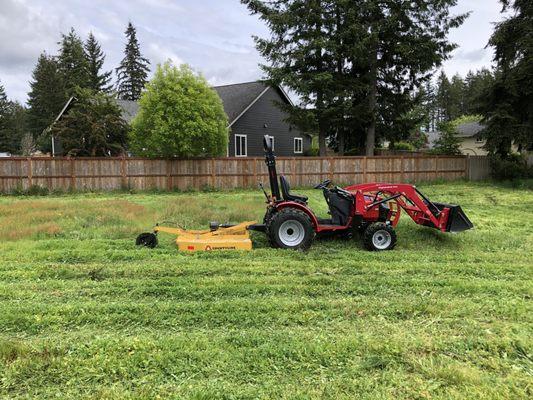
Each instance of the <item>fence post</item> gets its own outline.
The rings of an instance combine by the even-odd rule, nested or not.
[[[331,157],[330,156],[329,162],[330,160],[330,164],[329,179],[332,181],[334,181],[334,177],[335,163],[335,159]]]
[[[404,157],[402,154],[401,159],[401,182],[403,183],[405,180],[405,168],[404,161]]]
[[[216,169],[216,165],[215,158],[212,158],[211,161],[211,184],[212,188],[215,188],[216,175],[215,171]]]
[[[27,158],[28,177],[28,188],[31,188],[33,185],[33,179],[32,162],[32,158],[30,157]]]
[[[296,168],[296,159],[294,156],[291,161],[292,180],[293,184],[293,185],[297,186]],[[298,184],[299,186],[299,181]]]
[[[470,157],[469,153],[466,157],[465,162],[465,179],[469,181],[471,180],[470,171]]]
[[[367,181],[367,159],[366,155],[363,159],[363,183],[366,183]]]
[[[71,157],[70,160],[70,173],[71,185],[71,189],[73,192],[76,188],[76,183],[75,164],[75,159]]]
[[[435,158],[435,180],[439,179],[438,178],[439,169],[438,166],[439,161],[439,157],[438,154]]]
[[[171,191],[172,189],[172,178],[171,174],[172,168],[172,161],[171,159],[167,159],[166,162],[166,174],[167,180],[166,184],[167,188],[167,191]]]
[[[126,156],[122,155],[120,160],[121,162],[120,166],[121,176],[121,183],[122,189],[126,189],[127,186],[126,173],[125,157]]]

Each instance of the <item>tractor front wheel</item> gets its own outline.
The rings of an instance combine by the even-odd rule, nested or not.
[[[363,240],[365,248],[371,251],[382,251],[391,250],[395,247],[397,240],[396,232],[392,226],[381,222],[377,222],[369,225],[365,230],[363,236]]]
[[[273,247],[278,248],[300,250],[306,250],[310,247],[315,236],[315,232],[309,216],[304,212],[294,209],[288,208],[275,213],[270,219],[267,224],[267,232],[270,241]]]

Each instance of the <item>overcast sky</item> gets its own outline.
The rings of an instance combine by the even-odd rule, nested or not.
[[[155,65],[169,59],[177,63],[186,62],[202,73],[214,85],[251,81],[263,77],[258,65],[262,60],[255,49],[251,35],[266,36],[268,32],[261,21],[249,14],[245,6],[238,0],[5,0],[0,0],[0,80],[10,98],[26,102],[32,70],[40,53],[56,54],[61,31],[66,32],[73,26],[84,39],[91,30],[101,44],[106,56],[106,68],[110,70],[116,67],[121,59],[124,46],[124,30],[130,19],[137,28],[142,52]],[[450,75],[458,72],[464,76],[470,69],[475,70],[491,64],[491,49],[484,49],[493,29],[492,23],[501,19],[500,11],[501,7],[498,0],[460,0],[455,12],[460,13],[472,10],[472,14],[462,27],[452,32],[451,39],[461,46],[454,53],[452,59],[446,62],[444,69]]]

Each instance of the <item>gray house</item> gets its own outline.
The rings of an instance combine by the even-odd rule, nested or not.
[[[262,142],[264,135],[269,135],[275,151],[278,156],[302,156],[311,148],[311,136],[302,132],[297,128],[286,122],[287,114],[278,107],[276,103],[292,104],[290,99],[281,87],[270,87],[263,82],[244,83],[214,87],[222,100],[225,111],[228,117],[230,133],[227,157],[259,157],[264,156]],[[130,122],[138,112],[138,103],[130,101],[116,100],[123,112],[124,119]]]

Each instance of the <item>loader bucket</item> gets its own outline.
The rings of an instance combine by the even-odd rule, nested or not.
[[[458,233],[469,229],[473,228],[473,224],[468,218],[460,206],[440,203],[432,203],[441,211],[447,208],[450,210],[446,227],[446,232]]]

